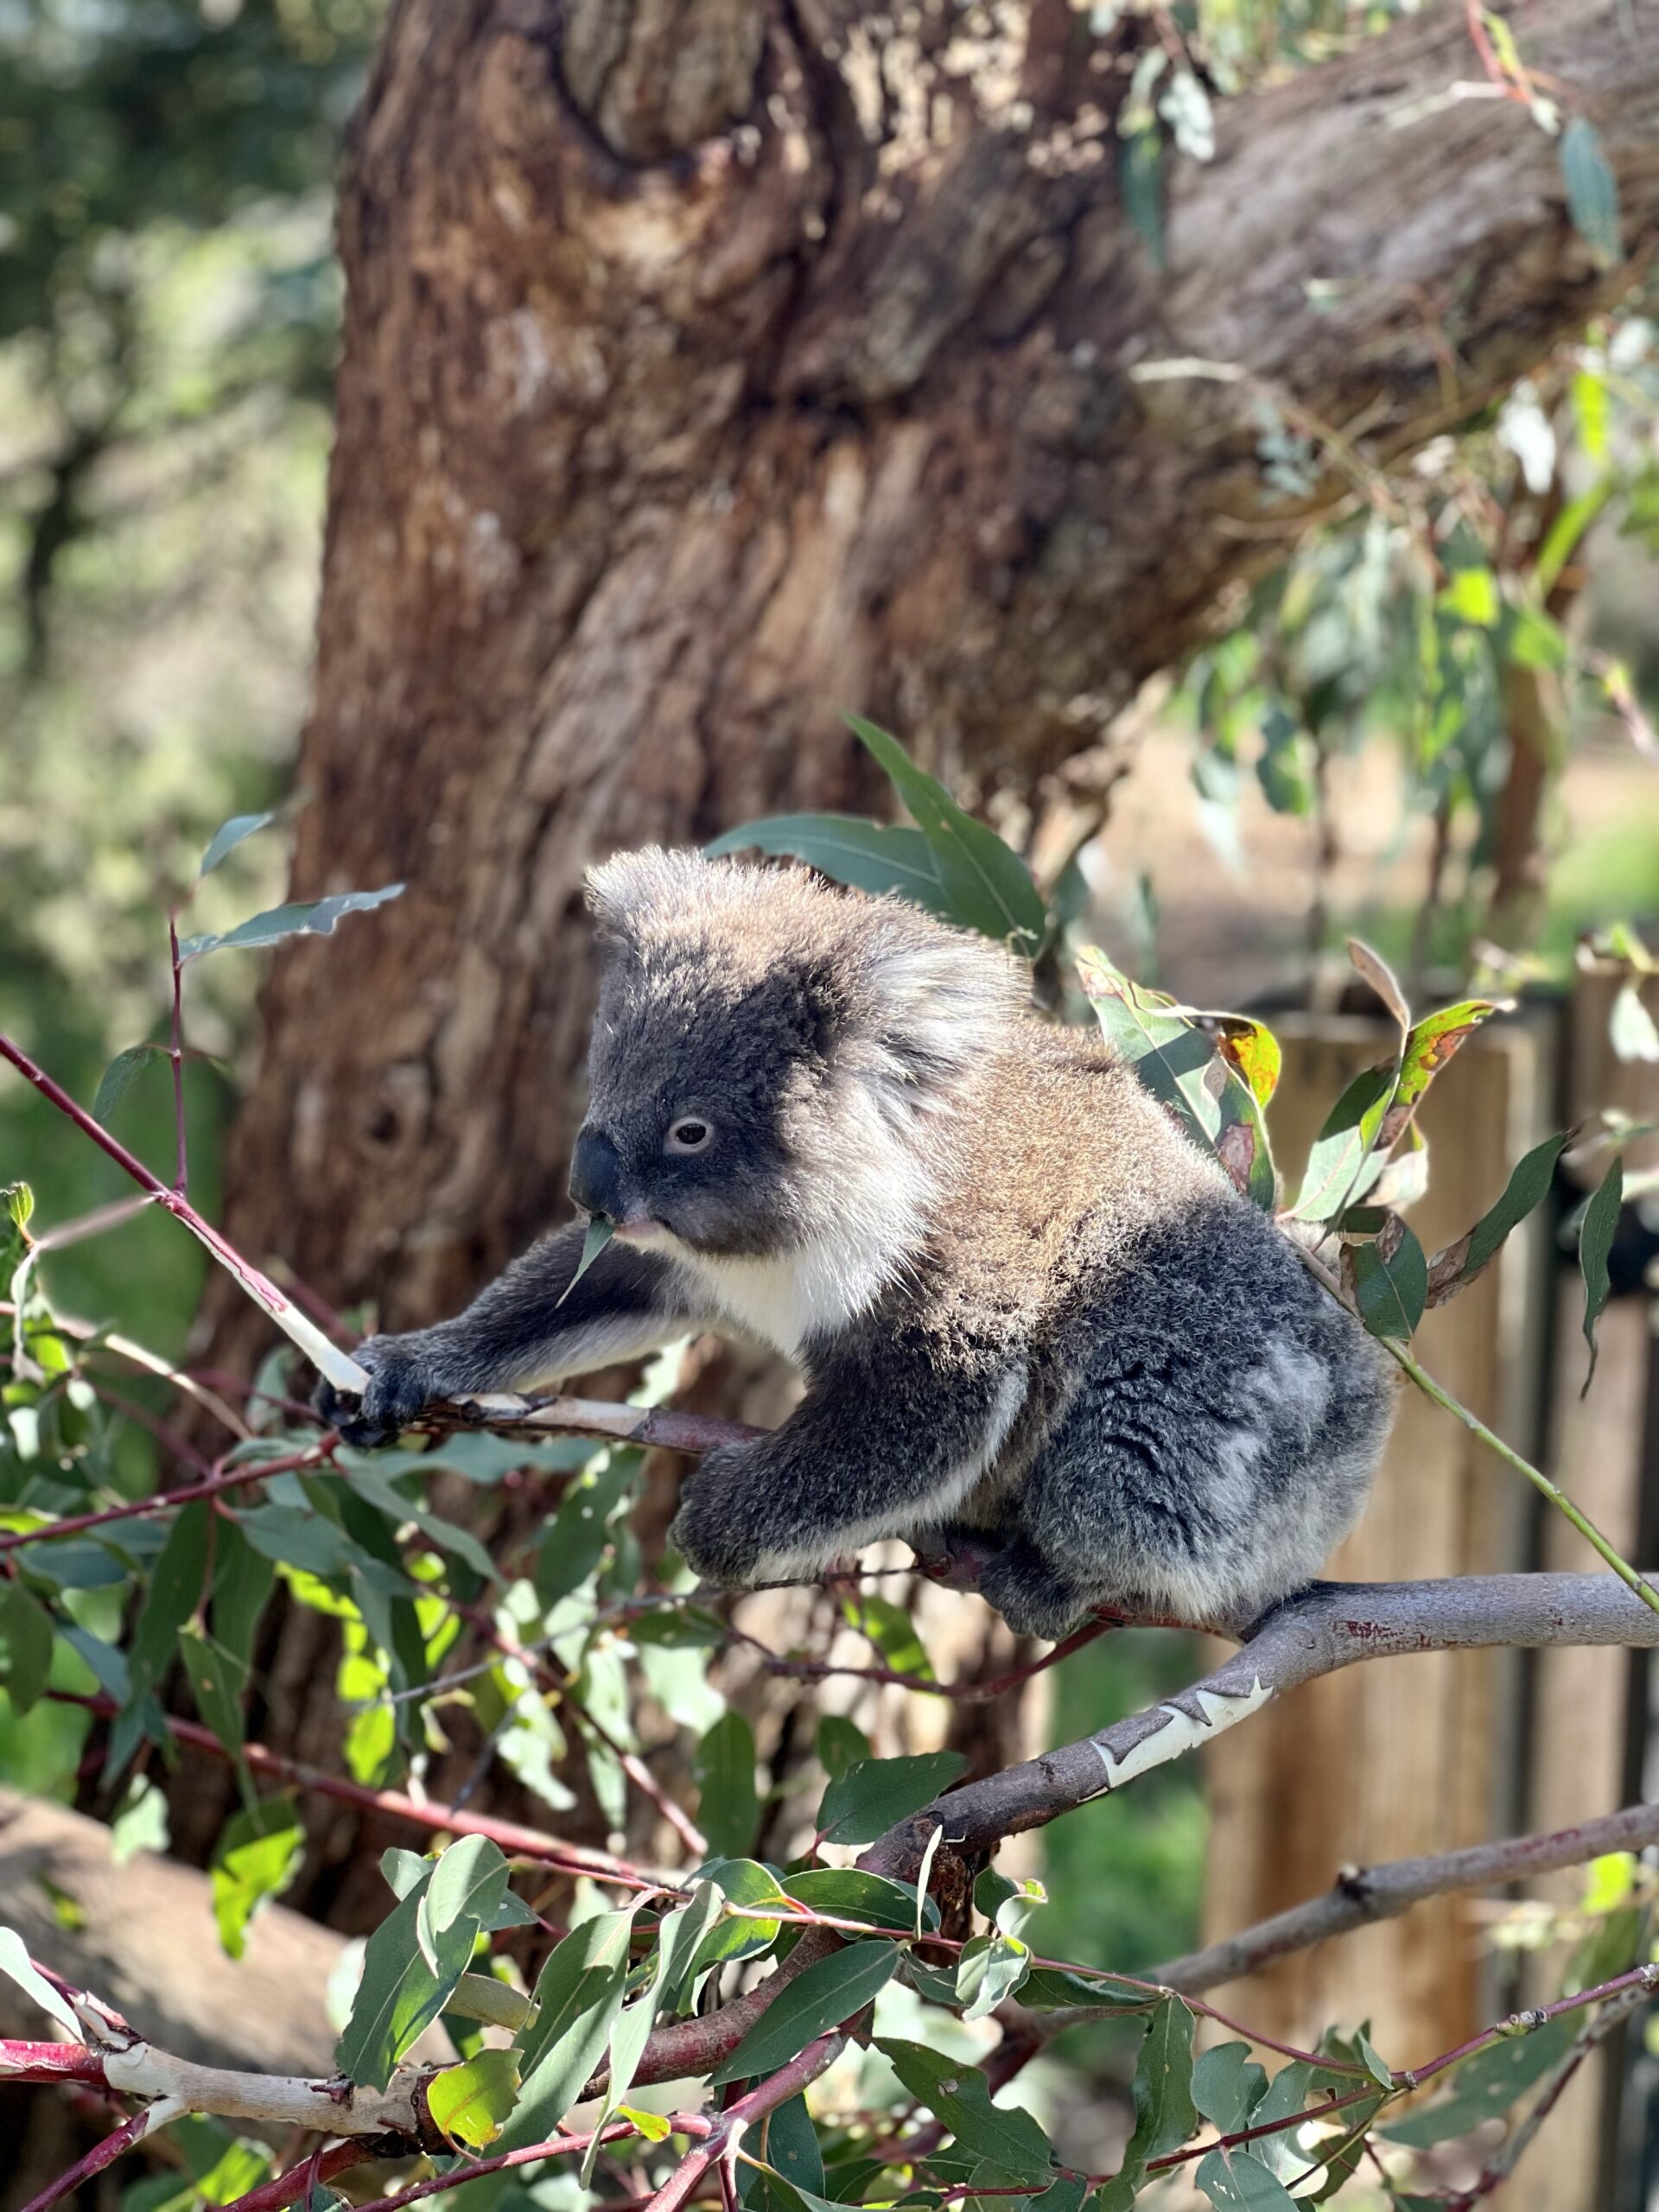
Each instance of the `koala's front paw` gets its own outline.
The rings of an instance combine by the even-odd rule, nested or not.
[[[744,1454],[746,1446],[726,1446],[707,1455],[697,1471],[683,1488],[679,1507],[669,1532],[669,1540],[700,1579],[718,1587],[734,1590],[748,1587],[757,1580],[761,1548],[752,1525],[746,1525],[742,1480],[731,1478],[734,1471],[728,1454]]]
[[[429,1339],[423,1332],[368,1338],[357,1350],[353,1357],[369,1372],[370,1382],[359,1401],[323,1379],[314,1395],[313,1404],[322,1419],[339,1428],[344,1442],[365,1449],[391,1440],[429,1402],[448,1395],[433,1357]]]

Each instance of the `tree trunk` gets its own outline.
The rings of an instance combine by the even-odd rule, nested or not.
[[[560,1215],[595,979],[580,887],[588,864],[619,846],[696,842],[755,814],[885,803],[840,713],[872,712],[970,795],[996,778],[1022,790],[1107,736],[1135,685],[1195,642],[1221,589],[1277,559],[1307,518],[1363,495],[1372,469],[1461,418],[1617,291],[1567,223],[1555,146],[1510,101],[1432,102],[1473,67],[1461,9],[1448,8],[1220,114],[1215,160],[1173,164],[1162,270],[1124,213],[1116,122],[1147,16],[1096,37],[1070,0],[948,12],[933,0],[877,14],[839,0],[397,0],[346,162],[340,225],[347,296],[316,676],[292,895],[407,881],[395,906],[278,958],[265,1000],[265,1053],[228,1161],[228,1230],[252,1255],[284,1262],[336,1304],[371,1298],[392,1327],[434,1319]],[[1627,245],[1638,260],[1659,238],[1659,41],[1625,35],[1619,0],[1559,0],[1513,11],[1523,52],[1594,117],[1621,184]],[[1267,483],[1255,447],[1274,410],[1310,438],[1319,484],[1294,503]],[[306,1742],[322,1725],[316,1623],[302,1623],[283,1662],[296,1708],[275,1732]],[[209,1299],[219,1359],[251,1364],[262,1321],[222,1281]]]
[[[1513,102],[1465,101],[1412,121],[1413,110],[1473,68],[1460,9],[1446,9],[1265,94],[1222,105],[1215,161],[1176,164],[1161,274],[1120,205],[1114,124],[1137,16],[1102,41],[1066,0],[984,12],[1011,28],[977,35],[932,7],[870,14],[844,0],[400,0],[351,143],[340,222],[348,290],[314,715],[303,741],[295,895],[407,880],[397,906],[279,959],[266,1002],[266,1052],[230,1161],[230,1230],[341,1301],[372,1295],[397,1326],[447,1309],[559,1211],[594,982],[579,890],[585,866],[618,845],[696,841],[762,811],[882,803],[838,716],[851,707],[882,716],[950,778],[1031,779],[1099,738],[1137,682],[1192,645],[1221,587],[1278,556],[1301,518],[1523,370],[1611,290],[1567,221],[1555,146]],[[1659,39],[1624,32],[1618,0],[1554,0],[1511,15],[1529,62],[1564,79],[1603,133],[1637,254],[1659,238]],[[1262,397],[1345,433],[1319,493],[1293,508],[1270,493],[1255,454]],[[1252,381],[1134,374],[1178,359],[1231,365]]]

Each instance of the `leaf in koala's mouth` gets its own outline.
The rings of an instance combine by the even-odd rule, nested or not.
[[[615,1233],[615,1224],[605,1216],[594,1215],[588,1221],[582,1250],[575,1270],[564,1290],[555,1302],[556,1306],[562,1306]]]

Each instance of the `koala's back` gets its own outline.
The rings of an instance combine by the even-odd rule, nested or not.
[[[1054,1618],[1106,1601],[1202,1621],[1252,1614],[1312,1579],[1357,1516],[1389,1428],[1395,1385],[1386,1355],[1318,1283],[1281,1230],[1244,1198],[1103,1045],[1032,1024],[995,1084],[996,1143],[988,1137],[960,1217],[960,1264],[1025,1360],[1024,1402],[974,1516],[1018,1530],[1057,1579]],[[1007,1284],[1042,1283],[1041,1302],[1020,1309]]]

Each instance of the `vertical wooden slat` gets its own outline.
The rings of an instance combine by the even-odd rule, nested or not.
[[[1515,1665],[1510,1654],[1433,1654],[1357,1669],[1307,1687],[1213,1748],[1207,1770],[1212,1816],[1205,1910],[1206,1936],[1219,1936],[1327,1887],[1340,1866],[1454,1847],[1492,1834],[1513,1725]],[[1225,2009],[1268,2032],[1306,2041],[1327,2024],[1372,2021],[1374,2040],[1392,2063],[1409,2065],[1458,2042],[1478,2023],[1483,1974],[1476,1929],[1463,1904],[1450,1898],[1274,1966],[1224,1993]],[[1328,1569],[1334,1579],[1395,1580],[1497,1570],[1521,1564],[1527,1504],[1522,1484],[1450,1418],[1403,1388],[1394,1436],[1363,1522]],[[1476,1036],[1428,1096],[1421,1120],[1430,1147],[1430,1192],[1410,1216],[1427,1248],[1460,1234],[1500,1192],[1509,1163],[1547,1124],[1547,1038],[1541,1027],[1515,1022]],[[1427,1317],[1414,1348],[1432,1373],[1474,1411],[1526,1446],[1531,1394],[1523,1386],[1535,1249],[1522,1238],[1473,1290]],[[1386,1033],[1357,1022],[1285,1025],[1286,1070],[1273,1118],[1281,1164],[1294,1173],[1327,1107],[1353,1074],[1386,1049]]]

